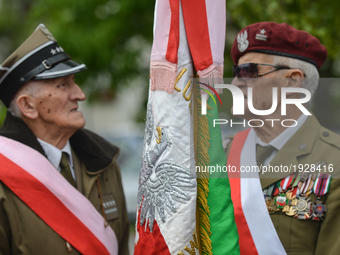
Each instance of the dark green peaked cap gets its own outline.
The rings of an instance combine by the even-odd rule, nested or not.
[[[24,84],[30,80],[40,80],[61,77],[76,73],[86,69],[85,64],[79,64],[71,60],[70,56],[59,46],[56,40],[46,27],[41,23],[34,32],[0,65],[0,100],[8,107],[12,99]]]

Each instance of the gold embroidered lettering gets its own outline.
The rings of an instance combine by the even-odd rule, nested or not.
[[[187,70],[185,67],[183,67],[179,74],[177,76],[175,80],[174,89],[179,92],[182,90],[180,89],[176,86],[178,82]]]
[[[186,93],[190,87],[191,83],[191,79],[190,78],[184,89],[182,95],[183,93],[183,96],[186,101],[190,101],[192,93],[191,91],[188,97],[187,95],[186,97]]]

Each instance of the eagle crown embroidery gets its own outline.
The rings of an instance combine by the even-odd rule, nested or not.
[[[249,41],[247,40],[248,36],[248,34],[246,30],[242,33],[242,32],[237,35],[238,48],[240,52],[244,52],[247,48],[249,44]]]

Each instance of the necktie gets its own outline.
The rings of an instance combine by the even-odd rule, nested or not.
[[[269,145],[270,146],[262,146],[258,144],[256,146],[256,158],[257,164],[260,168],[260,165],[263,165],[265,160],[270,156],[275,149],[275,148]]]
[[[63,152],[62,153],[62,158],[61,156],[60,166],[61,170],[60,172],[68,182],[76,188],[76,183],[72,175],[68,160],[67,153]]]

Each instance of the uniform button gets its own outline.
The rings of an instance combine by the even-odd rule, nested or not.
[[[329,133],[328,132],[324,132],[323,135],[324,137],[328,137],[329,135]]]
[[[304,144],[300,144],[299,147],[300,150],[304,150],[308,147]]]

